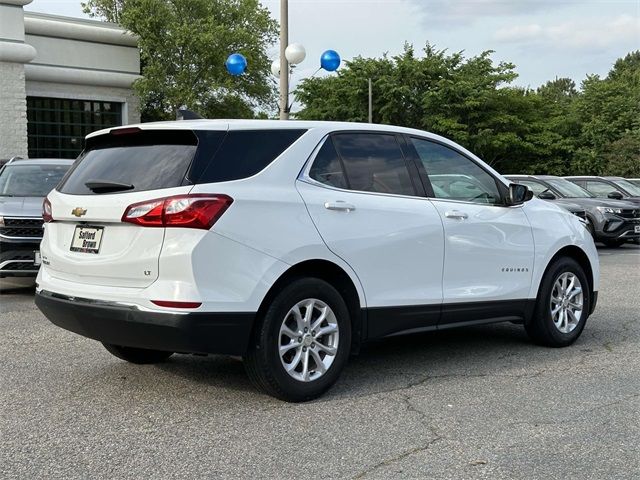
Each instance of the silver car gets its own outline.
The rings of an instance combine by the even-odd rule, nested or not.
[[[11,161],[0,168],[0,277],[35,277],[40,264],[39,247],[43,232],[42,205],[45,196],[58,184],[72,164],[74,160],[58,159],[42,159],[24,160],[20,159]]]

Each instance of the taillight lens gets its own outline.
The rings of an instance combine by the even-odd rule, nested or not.
[[[48,198],[49,197],[45,197],[42,208],[42,217],[45,223],[47,223],[53,221],[51,204]]]
[[[227,195],[195,194],[191,195],[181,195],[151,200],[130,205],[125,211],[121,221],[149,227],[175,227],[205,229],[210,229],[231,204],[234,200]]]

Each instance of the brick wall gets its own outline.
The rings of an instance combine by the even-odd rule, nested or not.
[[[17,155],[26,158],[28,150],[27,139],[27,127],[25,81],[24,66],[20,63],[0,62],[0,158],[10,158]]]

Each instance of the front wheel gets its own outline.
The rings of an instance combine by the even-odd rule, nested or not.
[[[277,295],[268,307],[257,327],[244,362],[248,375],[255,386],[269,394],[286,401],[296,402],[310,400],[319,396],[332,386],[338,378],[348,358],[351,341],[351,324],[348,310],[344,300],[337,290],[323,280],[312,278],[304,278],[292,282]]]
[[[173,352],[162,351],[146,349],[122,346],[105,343],[102,345],[113,355],[123,360],[136,364],[151,364],[163,362],[171,356]]]
[[[551,264],[543,277],[533,317],[524,325],[528,334],[536,343],[552,347],[563,347],[572,344],[580,335],[585,325],[589,312],[589,307],[591,302],[589,284],[583,269],[573,258],[563,257]]]

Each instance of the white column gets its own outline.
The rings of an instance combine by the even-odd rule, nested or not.
[[[10,158],[17,155],[26,158],[28,150],[27,139],[27,127],[26,94],[24,64],[34,59],[36,55],[36,51],[32,46],[25,43],[24,28],[24,14],[23,7],[33,0],[0,0],[0,103],[2,114],[0,118],[0,158]]]

